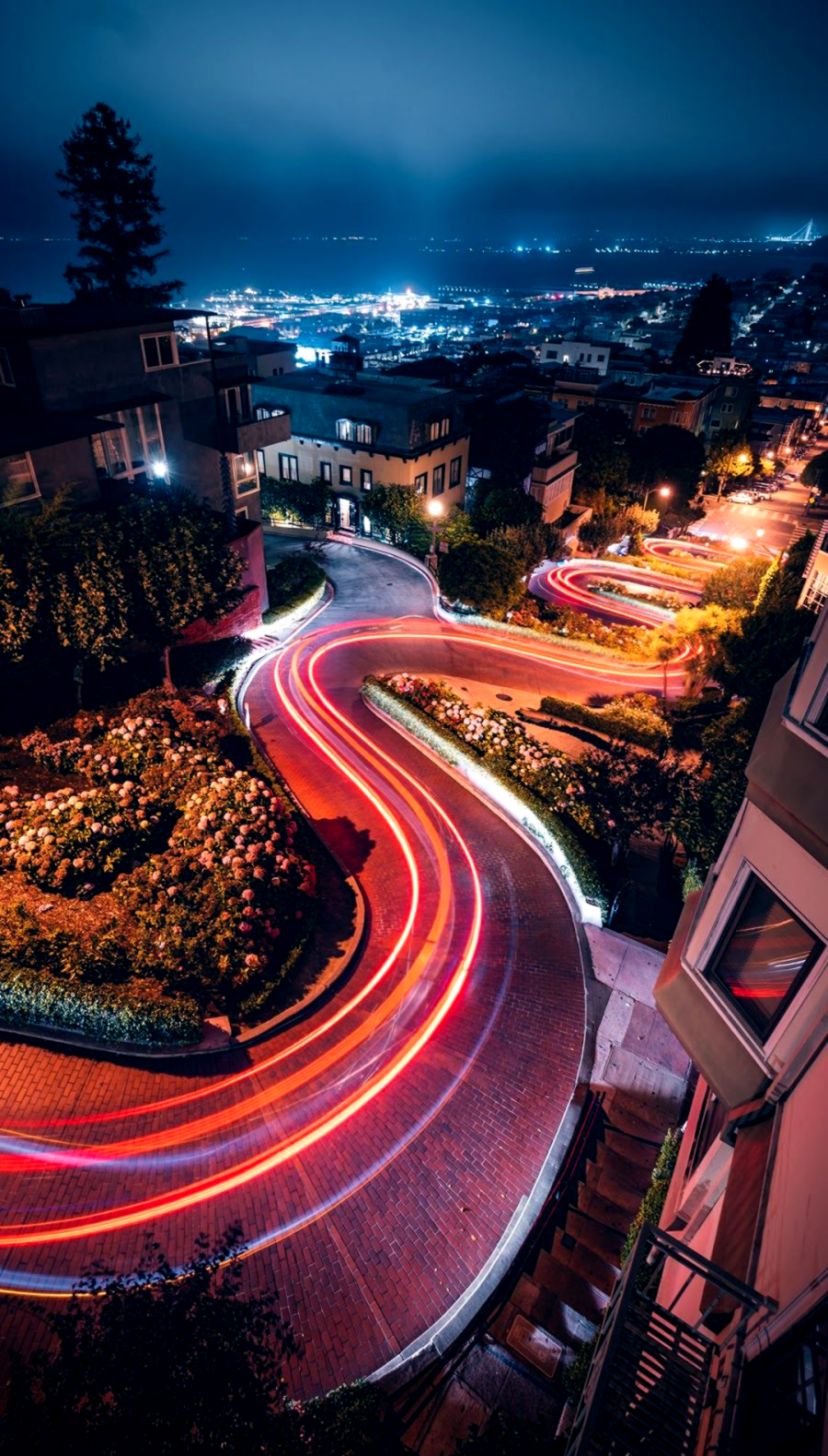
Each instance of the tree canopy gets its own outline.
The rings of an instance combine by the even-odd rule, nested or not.
[[[150,155],[140,151],[140,137],[132,133],[130,123],[101,101],[86,113],[62,146],[64,165],[56,176],[63,185],[59,193],[73,204],[72,218],[76,224],[81,264],[69,264],[64,274],[77,295],[96,294],[113,302],[137,298],[146,303],[166,304],[182,286],[181,281],[155,282],[158,261],[169,251],[160,247],[164,234],[158,220],[162,210],[155,189],[155,168]]]
[[[633,443],[633,476],[644,488],[666,482],[674,488],[670,504],[672,510],[686,505],[695,493],[705,461],[705,451],[701,440],[689,430],[673,425],[659,425],[647,431]]]
[[[244,1248],[240,1227],[232,1225],[213,1248],[202,1235],[183,1267],[174,1267],[159,1245],[148,1238],[135,1274],[123,1277],[96,1268],[83,1278],[67,1303],[48,1306],[43,1315],[52,1338],[48,1347],[25,1356],[12,1350],[6,1414],[0,1425],[0,1456],[46,1456],[58,1446],[66,1456],[193,1456],[200,1452],[223,1452],[230,1456],[328,1456],[333,1452],[380,1456],[399,1450],[393,1424],[377,1391],[365,1386],[342,1387],[329,1396],[302,1406],[288,1402],[285,1374],[288,1362],[301,1356],[299,1344],[280,1311],[278,1296],[243,1293],[241,1258]]]
[[[458,601],[483,613],[501,618],[518,600],[522,592],[521,567],[510,551],[489,541],[462,543],[440,560],[439,575],[441,592],[451,601]]]
[[[823,451],[810,459],[804,466],[801,476],[802,483],[809,487],[813,487],[822,492],[828,491],[828,451]]]
[[[673,356],[673,367],[678,370],[693,371],[700,360],[706,357],[730,354],[732,338],[731,304],[732,292],[730,285],[722,276],[714,273],[701,288],[693,299],[682,334]]]

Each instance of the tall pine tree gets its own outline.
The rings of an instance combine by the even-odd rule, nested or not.
[[[724,278],[714,273],[694,297],[686,323],[673,357],[673,368],[685,371],[695,371],[696,364],[703,358],[720,355],[726,356],[730,353],[732,336],[731,306],[732,294],[730,286]]]
[[[158,248],[164,237],[158,219],[162,210],[155,189],[155,168],[150,155],[139,152],[140,137],[132,133],[130,124],[102,101],[89,110],[62,146],[65,167],[56,174],[63,186],[60,195],[72,201],[82,263],[69,265],[64,274],[78,297],[93,294],[114,301],[135,300],[157,304],[166,304],[181,287],[181,281],[154,282],[158,260],[166,256],[169,250]]]

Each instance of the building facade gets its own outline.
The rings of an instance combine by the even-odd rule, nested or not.
[[[578,458],[573,442],[576,414],[549,405],[551,416],[549,422],[545,447],[536,453],[529,484],[529,493],[541,504],[544,522],[553,523],[561,519],[569,507],[572,497]]]
[[[747,793],[725,846],[702,891],[689,899],[655,987],[656,1005],[695,1063],[699,1074],[659,1229],[645,1229],[608,1309],[569,1450],[580,1455],[611,1449],[601,1443],[611,1429],[617,1450],[692,1456],[715,1452],[741,1456],[825,1456],[828,1380],[828,841],[828,615],[822,614],[797,666],[776,686],[747,769]]]
[[[469,438],[456,392],[412,378],[363,371],[357,350],[350,346],[332,357],[330,368],[298,371],[269,382],[257,381],[253,390],[254,408],[284,410],[291,420],[290,438],[262,450],[258,468],[281,482],[323,480],[334,492],[335,525],[342,530],[371,534],[371,491],[378,485],[403,485],[426,499],[440,499],[446,511],[464,501],[469,461]]]

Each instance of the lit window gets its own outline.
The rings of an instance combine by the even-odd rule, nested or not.
[[[350,486],[352,483],[352,466],[341,465],[339,470],[340,484]]]
[[[461,475],[462,457],[458,456],[453,458],[450,463],[450,470],[449,481],[450,487],[455,487],[461,484]]]
[[[441,437],[442,429],[442,421],[432,421],[429,426],[429,438],[432,442],[437,440]]]
[[[171,333],[143,336],[141,338],[145,369],[150,370],[168,367],[176,363],[173,337]]]
[[[373,474],[371,469],[362,469],[360,473],[361,483],[361,487],[363,491],[369,491],[372,489],[373,481]]]
[[[281,481],[298,481],[298,457],[293,455],[279,453],[280,475]]]
[[[323,459],[320,463],[320,478],[325,483],[330,484],[332,480],[332,469],[331,462]]]
[[[432,487],[432,494],[435,496],[442,494],[445,488],[445,465],[442,464],[433,468]]]
[[[426,494],[428,480],[427,473],[422,473],[415,476],[414,484],[416,493],[421,495]]]
[[[16,387],[13,373],[9,359],[8,353],[5,348],[0,347],[0,385],[11,388]]]
[[[373,439],[373,429],[370,424],[358,423],[355,428],[355,436],[357,443],[366,444],[371,444]]]
[[[354,422],[348,419],[341,419],[336,422],[336,434],[338,439],[345,441],[354,441],[356,429]]]
[[[711,982],[719,988],[746,1023],[764,1040],[782,1016],[808,973],[824,949],[823,945],[762,880],[751,874],[737,910],[706,973]]]

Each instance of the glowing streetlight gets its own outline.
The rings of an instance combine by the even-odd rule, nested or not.
[[[730,538],[729,544],[732,550],[740,552],[746,549],[748,545],[748,541],[743,536],[734,536]]]
[[[166,461],[158,459],[153,462],[152,467],[152,474],[154,479],[167,481],[168,477],[168,469]]]
[[[645,494],[643,508],[646,509],[650,495],[656,493],[661,500],[665,502],[671,497],[673,492],[671,486],[665,484],[660,486],[649,488]]]
[[[432,570],[433,569],[436,557],[436,535],[438,522],[443,514],[443,504],[441,500],[431,497],[427,503],[426,510],[432,521],[432,528],[430,552]]]

